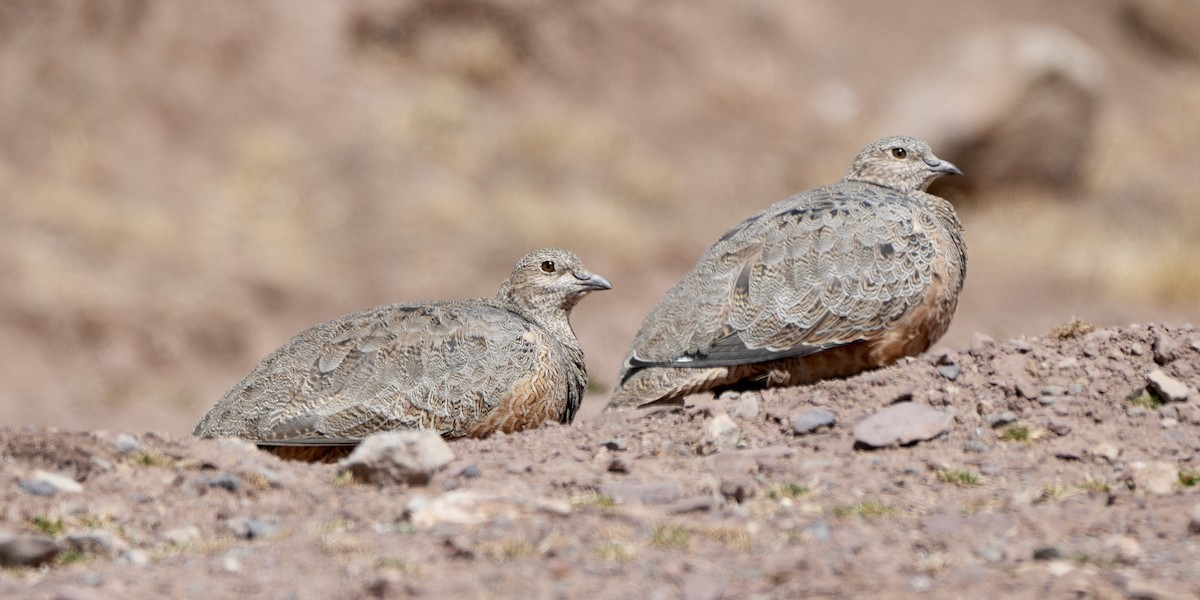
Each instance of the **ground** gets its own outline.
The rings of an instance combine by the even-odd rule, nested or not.
[[[0,12],[0,469],[0,532],[52,544],[49,563],[0,569],[0,596],[39,598],[468,596],[729,597],[1197,597],[1197,412],[1200,256],[1200,58],[1186,0],[1017,0],[1001,3],[869,0],[848,4],[791,1],[313,0],[300,12],[287,0],[156,3],[139,0],[5,0]],[[970,269],[954,323],[934,352],[877,372],[801,388],[692,400],[682,409],[611,415],[600,413],[628,344],[653,305],[727,227],[792,193],[837,180],[859,148],[875,137],[906,132],[944,109],[939,101],[900,112],[910,88],[945,73],[972,40],[1033,24],[1084,44],[1100,63],[1074,184],[1060,187],[984,178],[985,169],[967,170],[963,189],[946,192],[964,222]],[[188,439],[198,418],[261,358],[307,326],[377,304],[491,295],[520,255],[549,244],[571,247],[615,289],[584,299],[572,316],[591,374],[592,387],[576,424],[451,445],[457,459],[423,488],[347,481],[335,465],[288,464],[242,444]],[[854,426],[899,400],[953,415],[949,431],[911,445],[870,450],[855,446]],[[797,435],[792,419],[820,407],[837,416],[831,429]],[[1192,390],[1167,403],[1145,387],[1156,369]],[[991,101],[995,87],[951,80],[951,89]],[[1055,130],[1027,131],[1016,148],[1041,148]],[[938,156],[962,163],[958,150],[939,142]],[[1038,97],[1008,107],[1022,115]]]
[[[0,484],[5,530],[58,538],[65,548],[43,567],[7,567],[0,578],[0,594],[29,598],[207,597],[286,598],[522,597],[773,598],[813,597],[1188,598],[1200,593],[1200,395],[1194,387],[1200,368],[1200,328],[1157,325],[1097,329],[1076,320],[1043,337],[997,342],[978,335],[967,350],[935,352],[877,371],[803,387],[690,398],[685,407],[602,414],[572,424],[449,444],[456,458],[425,486],[357,482],[334,466],[287,462],[236,440],[197,440],[177,435],[61,431],[39,427],[5,429]],[[947,431],[929,440],[875,449],[856,442],[855,424],[896,402],[916,402],[953,417]],[[77,481],[83,489],[40,495],[29,491],[39,468]],[[837,416],[833,426],[799,433],[792,418],[819,407]],[[1147,382],[1152,376],[1193,384],[1174,397]],[[733,422],[733,433],[711,434],[714,422]]]

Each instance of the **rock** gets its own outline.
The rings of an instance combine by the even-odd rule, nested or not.
[[[434,475],[454,459],[454,453],[438,433],[431,431],[395,431],[369,435],[347,458],[338,462],[339,472],[349,472],[355,480],[385,485],[390,484],[427,485]]]
[[[415,527],[426,528],[442,524],[463,525],[471,525],[499,518],[510,519],[518,518],[521,513],[520,507],[507,499],[484,493],[464,489],[443,493],[435,497],[415,496],[409,500],[405,507],[409,519]]]
[[[987,416],[987,421],[990,426],[994,428],[1001,427],[1016,422],[1018,419],[1017,415],[1011,411],[1006,411],[1001,413]]]
[[[672,503],[679,499],[681,494],[679,487],[674,482],[658,482],[654,483],[616,483],[599,485],[597,491],[600,495],[610,497],[617,501],[632,504],[656,505]]]
[[[235,494],[239,492],[241,488],[241,484],[240,480],[236,475],[228,474],[218,474],[212,476],[199,478],[198,482],[202,485],[212,488],[223,489]]]
[[[1183,345],[1173,338],[1158,330],[1155,335],[1152,345],[1152,351],[1155,362],[1160,365],[1165,365],[1174,361],[1180,357],[1184,351]]]
[[[1182,402],[1186,401],[1190,392],[1188,386],[1182,382],[1167,374],[1160,369],[1156,369],[1147,376],[1147,387],[1164,402]]]
[[[163,538],[170,544],[174,546],[185,546],[199,540],[201,536],[201,532],[198,527],[192,525],[171,529],[163,533]]]
[[[1061,559],[1063,555],[1059,549],[1051,546],[1044,546],[1034,549],[1032,555],[1034,561],[1048,561]]]
[[[599,445],[611,451],[624,451],[627,447],[627,443],[625,438],[615,438],[604,441]]]
[[[837,418],[835,414],[827,409],[819,408],[804,410],[791,418],[791,424],[792,430],[795,435],[805,435],[826,427],[833,427],[837,422]]]
[[[967,452],[982,454],[987,453],[990,449],[988,445],[981,441],[976,439],[971,439],[964,443],[963,450]]]
[[[1067,392],[1067,387],[1060,385],[1047,385],[1042,387],[1042,394],[1046,396],[1064,396]]]
[[[117,451],[122,454],[127,454],[141,449],[141,445],[135,436],[127,433],[118,433],[115,438],[114,445]]]
[[[1102,442],[1093,447],[1090,451],[1092,455],[1103,458],[1111,463],[1117,459],[1120,453],[1120,449],[1114,444],[1107,442]]]
[[[1196,503],[1192,507],[1189,513],[1188,530],[1192,535],[1200,535],[1200,503]]]
[[[129,548],[126,543],[116,538],[110,531],[99,529],[94,529],[85,531],[68,533],[64,539],[66,548],[86,554],[113,558]]]
[[[36,566],[54,559],[61,550],[61,544],[49,536],[38,534],[16,533],[0,530],[0,565],[9,566]]]
[[[247,540],[262,539],[273,535],[279,531],[279,526],[253,517],[243,517],[241,518],[231,519],[228,523],[228,527],[235,537]]]
[[[741,431],[735,422],[727,414],[721,413],[707,419],[704,424],[700,440],[697,445],[697,453],[701,455],[712,454],[724,450],[728,450],[736,448],[741,439]]]
[[[1039,393],[1037,389],[1029,380],[1022,377],[1017,377],[1014,381],[1014,388],[1018,395],[1027,399],[1034,399],[1038,397]]]
[[[933,71],[903,78],[906,83],[889,96],[897,100],[882,118],[881,130],[905,130],[949,155],[970,178],[938,182],[938,190],[971,188],[989,190],[1028,184],[1055,190],[1070,190],[1080,183],[1097,122],[1107,66],[1098,52],[1064,28],[1046,25],[1011,25],[964,32],[963,41],[948,46],[945,54],[930,59]]]
[[[1048,420],[1048,429],[1057,435],[1064,436],[1070,433],[1072,429],[1071,425],[1068,421],[1060,419],[1052,418]]]
[[[931,439],[947,431],[953,420],[951,416],[923,405],[909,402],[891,405],[858,423],[853,429],[853,436],[858,443],[868,447],[879,448],[916,442]]]
[[[18,486],[27,493],[38,496],[52,496],[57,493],[57,489],[50,483],[21,479],[18,482]]]
[[[731,416],[746,420],[751,420],[757,418],[760,413],[758,394],[752,393],[743,393],[739,397],[733,407],[731,407],[729,413]]]
[[[977,356],[983,353],[983,351],[995,345],[995,341],[994,338],[980,332],[973,333],[970,341],[969,350],[970,353]]]
[[[1153,495],[1169,495],[1175,492],[1179,484],[1178,469],[1174,464],[1161,461],[1144,462],[1138,461],[1131,464],[1130,480],[1136,491]]]
[[[43,484],[51,486],[59,493],[68,493],[73,494],[83,492],[84,487],[73,478],[65,475],[53,473],[41,470],[35,470],[31,476],[30,481],[36,484]]]
[[[1105,542],[1104,549],[1111,553],[1116,561],[1122,564],[1129,565],[1133,565],[1140,561],[1143,554],[1142,548],[1139,542],[1132,537],[1119,535],[1110,536]]]
[[[949,380],[953,381],[957,379],[961,372],[961,368],[957,365],[952,364],[950,365],[942,365],[937,368],[938,374]]]

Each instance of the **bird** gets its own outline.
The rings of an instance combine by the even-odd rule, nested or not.
[[[385,305],[338,317],[305,330],[266,357],[206,413],[191,433],[200,438],[230,437],[248,440],[286,459],[327,462],[346,456],[367,434],[393,430],[436,430],[443,438],[480,437],[535,428],[547,422],[571,423],[581,404],[588,379],[583,352],[569,322],[569,313],[588,293],[613,287],[605,278],[586,269],[576,253],[560,248],[545,248],[522,257],[494,297]]]
[[[776,203],[729,229],[646,316],[623,362],[617,383],[605,411],[678,404],[689,394],[804,384],[827,378],[844,377],[924,352],[947,331],[965,279],[967,258],[962,226],[951,203],[926,191],[931,182],[941,176],[963,174],[953,163],[938,158],[926,143],[908,136],[893,136],[874,141],[860,151],[840,182],[805,191]]]

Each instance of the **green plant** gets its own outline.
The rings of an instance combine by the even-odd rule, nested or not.
[[[976,486],[981,484],[982,480],[980,476],[965,470],[956,469],[952,470],[940,470],[936,472],[936,478],[943,483],[948,483],[960,486]]]
[[[834,508],[834,516],[841,518],[856,515],[865,518],[873,518],[891,515],[897,513],[894,508],[882,502],[874,500],[866,500],[849,505],[843,505]]]
[[[658,547],[681,550],[686,550],[689,546],[691,535],[691,531],[685,527],[669,524],[660,524],[655,526],[651,534],[650,543]]]
[[[1147,390],[1143,390],[1135,396],[1130,397],[1129,402],[1136,407],[1141,407],[1150,410],[1155,410],[1163,404],[1160,399]]]
[[[770,499],[775,500],[786,498],[795,498],[807,494],[811,491],[809,487],[801,484],[793,483],[786,483],[773,486],[765,490],[765,496]]]
[[[62,518],[59,518],[52,520],[42,517],[35,517],[34,524],[42,533],[52,536],[57,535],[63,532],[65,528]]]
[[[1093,478],[1089,475],[1081,482],[1075,485],[1080,489],[1090,493],[1099,493],[1106,494],[1111,491],[1111,485],[1107,479],[1097,479]]]
[[[583,495],[576,496],[571,499],[571,505],[576,508],[600,508],[604,509],[614,507],[616,503],[613,497],[597,493],[591,493]]]
[[[1031,435],[1030,428],[1026,426],[1013,424],[1006,427],[1001,434],[1000,438],[1005,440],[1017,442],[1029,442]]]
[[[1192,469],[1184,469],[1179,471],[1178,478],[1181,484],[1186,487],[1192,487],[1200,483],[1200,470]]]

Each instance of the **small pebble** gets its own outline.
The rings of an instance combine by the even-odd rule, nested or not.
[[[130,434],[126,433],[118,433],[114,443],[116,450],[120,453],[125,454],[133,452],[141,449],[141,445],[137,438]]]
[[[221,474],[209,477],[201,478],[200,483],[208,487],[224,489],[234,493],[239,492],[241,485],[240,480],[235,475],[227,474]]]
[[[943,377],[949,380],[953,381],[957,379],[961,372],[961,368],[957,364],[941,365],[937,369],[938,373]]]
[[[1007,411],[997,414],[989,415],[987,418],[989,425],[994,428],[1010,424],[1016,422],[1018,419],[1017,415],[1011,411]]]
[[[989,446],[983,442],[979,440],[972,439],[965,442],[963,448],[965,452],[977,453],[981,454],[986,453],[990,450]]]
[[[791,424],[794,435],[803,435],[812,433],[824,427],[833,427],[837,422],[837,418],[835,414],[827,409],[819,408],[804,410],[791,418]]]
[[[601,443],[601,446],[611,451],[625,451],[627,447],[627,443],[625,438],[612,438]]]

